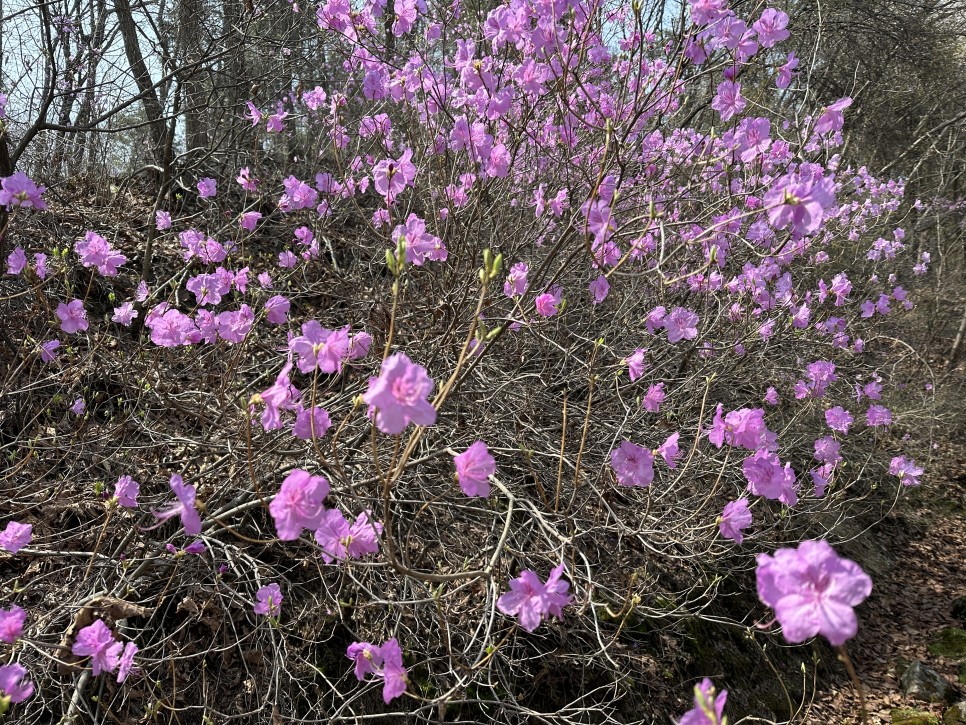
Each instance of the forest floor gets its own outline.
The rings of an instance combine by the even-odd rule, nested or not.
[[[869,566],[875,584],[871,597],[857,609],[860,624],[858,635],[848,643],[848,649],[864,688],[870,725],[893,723],[893,709],[908,709],[937,715],[941,720],[946,704],[917,701],[904,695],[900,679],[905,667],[916,660],[943,676],[954,688],[953,702],[966,701],[966,657],[943,657],[929,651],[944,627],[966,628],[962,611],[958,620],[952,611],[956,598],[966,598],[966,439],[960,425],[953,425],[934,453],[932,470],[921,486],[902,498],[887,519],[865,535],[879,566]],[[856,691],[844,673],[819,690],[806,723],[841,725],[858,722],[859,703]],[[960,419],[966,412],[966,400],[961,406]]]

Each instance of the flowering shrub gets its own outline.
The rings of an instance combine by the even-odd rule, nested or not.
[[[225,179],[198,178],[198,209],[152,208],[142,221],[155,245],[153,256],[87,229],[52,247],[17,230],[45,208],[44,190],[20,174],[4,179],[0,199],[11,212],[5,289],[19,306],[10,405],[34,406],[12,435],[7,528],[0,536],[12,573],[28,569],[28,556],[63,557],[73,576],[61,607],[32,634],[70,649],[91,676],[115,672],[133,719],[165,707],[264,721],[274,703],[338,720],[395,707],[424,720],[451,707],[498,722],[575,722],[584,708],[623,722],[637,706],[614,698],[629,676],[650,667],[648,648],[661,631],[695,619],[749,621],[748,608],[708,616],[723,579],[749,588],[756,554],[758,593],[791,643],[821,635],[837,647],[856,633],[855,608],[870,591],[869,577],[827,544],[883,490],[891,496],[925,476],[911,452],[925,443],[914,426],[931,415],[929,397],[902,390],[924,382],[912,356],[899,357],[890,325],[914,303],[915,278],[928,272],[928,257],[906,254],[902,181],[877,179],[839,155],[850,99],[800,99],[788,121],[780,114],[777,88],[794,92],[798,60],[781,50],[789,18],[775,7],[742,18],[722,0],[688,0],[687,23],[647,25],[640,3],[512,0],[486,11],[449,4],[324,1],[314,9],[319,41],[338,70],[324,87],[293,92],[266,108],[247,102],[252,135],[314,140],[312,168],[274,169],[255,153]],[[206,703],[204,669],[237,656],[245,692],[234,705]],[[70,617],[101,591],[138,609],[72,630]],[[724,696],[705,680],[682,723],[723,723]],[[16,704],[34,691],[11,665],[0,686]],[[54,686],[43,662],[25,653],[39,694]],[[40,509],[66,491],[86,503],[78,512]],[[550,672],[561,687],[533,693],[526,684]],[[140,645],[115,638],[122,618]],[[580,695],[573,695],[572,661],[581,661]],[[110,497],[101,478],[124,471]],[[42,606],[27,593],[23,612]]]

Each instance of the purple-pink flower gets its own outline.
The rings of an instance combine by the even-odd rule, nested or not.
[[[346,656],[354,662],[354,674],[360,682],[368,674],[372,674],[384,681],[383,694],[384,702],[387,704],[404,693],[408,684],[408,673],[402,662],[402,652],[397,640],[393,637],[380,647],[367,642],[354,642],[347,647]]]
[[[296,408],[296,420],[292,430],[294,436],[303,440],[310,440],[324,437],[332,424],[328,412],[323,408],[317,406],[310,408],[305,408],[299,404]]]
[[[675,307],[670,314],[663,318],[663,323],[668,335],[668,342],[675,343],[685,339],[692,340],[696,338],[698,333],[697,326],[699,319],[698,315],[694,312],[685,308]]]
[[[650,385],[645,396],[642,398],[642,407],[649,412],[656,413],[660,411],[660,408],[666,397],[664,389],[664,382]]]
[[[849,429],[853,423],[854,419],[850,412],[840,406],[836,406],[825,411],[825,416],[826,424],[834,431],[844,434],[848,434]]]
[[[41,195],[46,191],[45,187],[36,185],[25,173],[17,171],[11,176],[0,179],[0,206],[5,206],[9,210],[16,206],[24,208],[32,208],[43,210],[48,208]]]
[[[711,107],[720,113],[722,122],[726,122],[731,119],[734,115],[740,113],[746,107],[746,101],[741,94],[741,83],[726,80],[718,85],[717,92],[712,101]]]
[[[468,496],[488,496],[490,491],[488,477],[494,474],[496,469],[495,461],[484,442],[476,441],[465,451],[455,456],[454,461],[457,479],[462,490]]]
[[[678,443],[680,434],[676,432],[668,437],[654,452],[654,455],[659,456],[664,459],[669,468],[674,469],[677,467],[676,459],[681,456],[681,452]]]
[[[500,596],[497,602],[497,608],[504,614],[517,617],[521,627],[530,632],[534,631],[544,619],[551,615],[562,619],[562,608],[570,604],[569,583],[560,578],[565,568],[563,562],[552,570],[545,585],[532,570],[523,570],[517,578],[510,580],[510,591]]]
[[[291,305],[290,301],[284,295],[274,295],[265,302],[266,318],[271,324],[285,324],[288,319],[288,315]]]
[[[125,644],[124,649],[118,660],[117,681],[120,684],[124,682],[130,674],[138,672],[138,668],[134,667],[134,658],[139,649],[135,643],[130,641]]]
[[[884,406],[876,404],[871,404],[867,410],[866,416],[867,424],[871,427],[882,427],[891,425],[892,421],[892,415],[890,410]]]
[[[381,648],[368,642],[353,642],[347,649],[346,656],[350,659],[354,661],[354,673],[358,680],[362,681],[367,674],[374,674],[382,667],[383,661]]]
[[[905,486],[917,486],[920,484],[919,477],[924,473],[924,469],[916,464],[913,459],[908,459],[904,456],[892,457],[890,464],[889,473],[899,477],[900,483]]]
[[[209,177],[206,177],[198,181],[197,186],[200,198],[208,198],[216,196],[217,192],[217,184],[216,180]]]
[[[790,35],[787,27],[789,19],[787,14],[779,10],[768,8],[762,12],[761,17],[751,27],[757,32],[759,41],[764,48],[771,48],[777,43],[787,39]]]
[[[727,691],[723,690],[718,694],[710,678],[704,678],[701,683],[694,687],[694,707],[683,715],[677,725],[724,725],[726,721],[723,713],[727,698]]]
[[[374,419],[376,427],[383,433],[394,435],[401,433],[410,422],[422,426],[432,426],[436,420],[436,410],[427,399],[434,385],[425,368],[412,362],[404,353],[398,352],[383,361],[379,377],[370,377],[368,389],[363,398],[369,405],[370,417]]]
[[[303,529],[317,530],[321,524],[325,511],[323,502],[330,489],[328,481],[323,476],[313,476],[303,469],[294,469],[284,480],[279,492],[268,507],[275,522],[278,538],[284,541],[297,540]]]
[[[130,508],[137,508],[137,500],[140,490],[140,484],[129,475],[122,475],[116,482],[114,495],[117,499],[118,506]]]
[[[26,611],[17,605],[12,605],[9,610],[0,609],[0,641],[9,644],[14,644],[17,639],[22,636],[23,627],[26,619]]]
[[[384,681],[383,696],[384,702],[387,704],[404,693],[408,684],[408,674],[402,662],[402,652],[397,640],[393,638],[384,643],[380,649],[383,660],[382,677]]]
[[[839,646],[855,635],[858,628],[857,618],[853,608],[866,599],[871,592],[873,582],[855,562],[840,557],[825,540],[801,542],[797,549],[778,549],[773,555],[761,554],[757,555],[757,589],[762,602],[773,609],[787,642],[799,643],[820,634],[834,646]]]
[[[87,231],[84,239],[76,242],[74,249],[79,256],[84,267],[96,267],[99,273],[104,276],[112,277],[117,275],[119,267],[123,265],[128,261],[126,256],[112,249],[108,241],[100,235],[92,231]]]
[[[180,516],[186,535],[197,535],[201,533],[201,519],[195,507],[196,490],[194,486],[184,484],[182,476],[178,474],[172,474],[169,484],[176,497],[177,501],[171,504],[166,508],[152,514],[159,519],[159,524],[175,516]]]
[[[326,563],[331,563],[335,560],[355,559],[378,552],[378,538],[384,529],[381,523],[370,520],[371,512],[365,511],[359,515],[351,526],[339,509],[326,510],[315,534],[315,540],[322,549],[321,556]]]
[[[611,452],[611,464],[618,482],[621,486],[632,487],[646,487],[650,485],[654,478],[653,463],[653,453],[649,450],[625,440]]]
[[[91,656],[92,675],[96,676],[104,672],[112,673],[118,668],[120,655],[125,645],[116,640],[112,631],[101,619],[97,619],[90,625],[81,629],[78,633],[71,650],[74,655],[81,656]]]
[[[512,266],[504,284],[504,294],[508,297],[519,297],[526,293],[528,285],[528,276],[529,268],[526,263],[520,262]]]
[[[764,197],[764,202],[767,209],[769,223],[776,229],[782,229],[791,225],[793,235],[799,236],[813,233],[819,228],[825,213],[835,202],[834,180],[827,178],[806,178],[799,174],[787,174],[776,181]]]
[[[0,532],[0,548],[14,554],[31,542],[32,536],[32,524],[20,524],[19,522],[9,521],[3,532]]]
[[[62,331],[68,334],[73,334],[79,331],[84,331],[88,329],[88,323],[86,311],[82,301],[78,299],[74,299],[67,303],[59,303],[56,313],[61,322],[61,327]]]
[[[719,530],[722,536],[731,540],[740,545],[744,538],[742,530],[750,526],[753,521],[747,498],[741,498],[727,504],[718,520]]]
[[[27,258],[23,249],[19,245],[7,256],[7,274],[13,275],[17,275],[21,274],[27,263]]]
[[[116,322],[126,327],[131,325],[134,319],[138,317],[139,313],[134,307],[133,303],[129,301],[124,303],[119,307],[115,308],[112,317],[112,321]]]
[[[256,596],[256,602],[254,606],[254,613],[267,616],[277,616],[280,611],[281,602],[284,598],[281,592],[280,586],[276,583],[272,583],[258,589]]]
[[[783,467],[779,458],[776,454],[765,449],[761,449],[743,460],[742,470],[749,483],[748,488],[751,493],[782,502],[788,506],[794,506],[797,502],[796,475],[788,462]]]
[[[24,679],[28,671],[19,662],[7,665],[0,666],[0,693],[8,697],[11,703],[19,703],[29,698],[34,693],[34,686],[32,682]]]
[[[852,105],[853,100],[849,97],[844,97],[825,108],[816,123],[814,129],[817,134],[822,135],[841,130],[844,123],[843,111]]]
[[[291,339],[288,348],[298,356],[297,366],[301,372],[308,373],[317,369],[323,373],[336,373],[341,371],[343,361],[347,357],[349,346],[349,326],[334,330],[324,328],[316,320],[310,320],[302,325],[302,335]]]

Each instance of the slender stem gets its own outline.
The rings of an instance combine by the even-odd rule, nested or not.
[[[864,689],[851,660],[844,645],[836,647],[838,654],[838,658],[845,666],[853,685],[858,693],[860,708],[860,724],[866,725],[868,717]]]

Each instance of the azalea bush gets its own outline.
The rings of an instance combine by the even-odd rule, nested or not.
[[[2,181],[7,312],[2,422],[6,599],[14,664],[0,685],[25,717],[205,718],[228,721],[469,718],[508,722],[650,721],[645,704],[668,638],[702,622],[797,643],[819,635],[838,647],[854,636],[870,578],[834,550],[925,475],[934,385],[918,353],[894,335],[895,319],[914,307],[916,282],[929,273],[929,254],[907,251],[902,180],[879,179],[839,155],[851,98],[813,99],[795,56],[782,51],[790,20],[778,7],[731,10],[723,0],[691,0],[676,14],[635,3],[516,0],[497,6],[329,0],[314,7],[318,36],[336,67],[323,86],[307,68],[295,91],[269,104],[245,103],[256,152],[226,178],[198,177],[195,195],[159,196],[135,238],[108,222],[63,228],[52,238],[30,233],[32,223],[58,211],[40,182],[18,172]],[[683,723],[719,722],[725,701],[707,681]],[[311,150],[279,174],[266,151],[277,138],[299,139]]]

